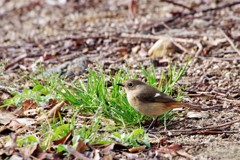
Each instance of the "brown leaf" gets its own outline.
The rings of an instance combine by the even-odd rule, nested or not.
[[[163,146],[158,149],[159,154],[160,153],[169,154],[174,156],[178,155],[177,152],[178,150],[182,149],[181,145],[176,144],[172,144],[168,146]]]
[[[136,16],[138,12],[138,4],[137,0],[131,0],[129,4],[129,9],[130,13],[134,16]]]
[[[16,130],[24,126],[16,120],[11,120],[11,121],[8,126],[10,128],[14,130]]]
[[[75,150],[71,147],[68,145],[67,148],[68,153],[72,155],[77,159],[86,160],[90,160],[90,159],[86,157],[86,156],[81,153],[79,153],[79,152]]]
[[[113,144],[107,145],[108,146],[104,145],[102,146],[107,146],[101,150],[101,153],[105,154],[103,155],[108,155],[112,152],[109,151],[118,151],[127,150],[127,147],[119,143],[115,143],[117,144]],[[103,148],[101,147],[93,147],[96,148]]]
[[[169,144],[168,148],[174,151],[178,151],[178,150],[182,149],[182,146],[178,144],[174,144],[174,143],[170,145]]]
[[[1,126],[0,129],[0,134],[4,135],[8,135],[12,132],[13,132],[15,131],[11,129],[6,126]]]
[[[161,57],[170,56],[176,51],[177,47],[174,45],[170,39],[171,38],[160,38],[150,49],[148,52],[148,55],[155,58]]]
[[[53,108],[58,102],[58,101],[54,99],[50,99],[48,102],[48,106],[49,108]]]
[[[105,156],[106,155],[110,154],[110,151],[112,151],[114,147],[115,144],[111,144],[109,145],[103,149],[102,148],[102,152]]]
[[[40,153],[37,155],[37,159],[40,160],[53,159],[54,159],[54,154],[50,153],[46,153],[42,152],[44,153]]]
[[[127,55],[129,55],[130,52],[129,52],[128,48],[124,47],[120,47],[116,49],[116,50],[120,56],[121,55],[123,57]]]
[[[189,154],[185,151],[183,149],[179,149],[181,150],[176,151],[177,154],[183,157],[190,159],[194,159],[194,157],[193,156]]]
[[[73,131],[71,131],[73,130],[69,131],[69,133],[62,138],[58,140],[53,141],[54,146],[55,145],[62,144],[66,144],[71,140]]]
[[[49,118],[58,117],[58,113],[62,107],[65,103],[63,100],[62,102],[58,103],[50,110],[49,111],[48,115],[49,116],[43,115],[37,118],[37,121],[41,121],[47,118]]]
[[[76,150],[77,151],[81,153],[82,153],[89,149],[87,145],[81,140],[79,138],[78,143]]]
[[[7,141],[7,142],[4,147],[5,151],[6,151],[5,154],[10,155],[12,155],[16,149],[17,143],[16,141],[17,137],[15,133],[10,133],[10,141]]]
[[[22,154],[24,157],[24,159],[27,159],[34,155],[36,155],[42,152],[42,150],[39,145],[40,144],[36,144],[34,145],[22,147],[17,149],[21,155]]]
[[[63,101],[59,103],[54,106],[49,112],[48,117],[52,117],[50,118],[54,117],[58,117],[58,113],[62,107],[65,103],[64,101]]]
[[[7,124],[13,119],[15,118],[15,117],[12,112],[8,112],[1,110],[0,111],[0,124],[6,125]]]
[[[127,150],[131,153],[134,153],[143,151],[145,148],[145,146],[139,146],[137,147],[133,147]]]
[[[30,118],[17,118],[13,120],[16,121],[22,125],[27,126],[31,126],[31,125],[36,123],[36,121],[34,119]]]
[[[37,107],[37,103],[35,102],[31,99],[29,100],[27,100],[23,102],[23,107],[24,111],[25,111],[31,108],[32,110],[33,108],[36,109]]]

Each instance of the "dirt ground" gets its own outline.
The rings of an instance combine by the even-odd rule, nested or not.
[[[160,130],[152,133],[160,137],[167,137],[175,143],[182,144],[188,153],[198,159],[238,160],[240,156],[240,123],[239,119],[240,109],[240,21],[240,2],[231,0],[199,0],[173,1],[178,3],[166,0],[140,0],[136,2],[129,0],[93,0],[89,1],[83,0],[73,0],[61,5],[49,5],[50,1],[38,0],[1,0],[0,5],[0,59],[4,66],[4,73],[0,77],[1,91],[3,86],[11,88],[21,88],[29,85],[24,79],[24,75],[34,72],[39,62],[43,63],[44,67],[50,69],[68,61],[72,63],[73,59],[81,59],[75,63],[81,68],[79,72],[73,71],[74,76],[78,76],[84,68],[90,67],[94,68],[100,64],[107,70],[120,68],[128,66],[132,71],[136,70],[141,66],[147,67],[153,64],[156,68],[157,73],[167,69],[170,63],[175,63],[179,66],[183,65],[192,58],[186,73],[177,85],[185,85],[188,96],[184,101],[203,106],[208,111],[202,111],[200,115],[194,117],[188,116],[178,118],[168,129],[173,130],[214,126],[199,133],[192,130],[187,133],[160,133]],[[178,47],[177,51],[173,53],[166,53],[158,57],[149,56],[148,51],[157,39],[170,36]],[[138,158],[146,159],[151,157],[149,152],[144,152]]]

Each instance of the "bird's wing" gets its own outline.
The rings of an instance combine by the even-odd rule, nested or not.
[[[155,88],[152,87],[150,91],[148,87],[148,91],[147,89],[146,92],[142,92],[135,97],[137,98],[141,101],[146,103],[149,102],[149,103],[154,102],[160,102],[164,103],[171,102],[176,102],[176,100],[175,100],[171,97],[166,94],[159,91]]]

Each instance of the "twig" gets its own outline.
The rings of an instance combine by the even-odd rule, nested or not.
[[[158,39],[165,37],[163,36],[148,35],[138,34],[133,34],[123,33],[119,36],[123,38],[138,39],[145,39],[156,40],[160,40]],[[188,43],[197,43],[196,41],[192,39],[189,39],[177,38],[172,37],[170,38],[177,42]],[[168,37],[170,36],[165,36]]]
[[[26,53],[24,54],[23,54],[19,56],[12,60],[13,61],[5,66],[5,70],[7,70],[14,65],[20,61],[21,61],[28,56],[27,55]]]
[[[222,124],[209,126],[200,128],[192,129],[179,130],[175,130],[161,131],[158,133],[163,133],[167,134],[169,133],[180,132],[182,134],[213,134],[230,133],[237,133],[240,131],[225,131],[219,130],[219,128],[231,125],[235,123],[236,123],[240,122],[240,119],[232,121],[231,122],[227,122]]]
[[[175,2],[171,0],[160,0],[163,2],[169,3],[183,8],[186,9],[191,10],[189,11],[193,11],[195,10],[189,7],[184,5],[177,2]]]
[[[18,89],[5,86],[0,86],[0,90],[1,90],[9,94],[11,94],[11,92],[13,92],[18,91],[16,90]]]
[[[239,57],[225,58],[221,58],[211,57],[207,57],[199,56],[199,58],[203,60],[207,60],[207,59],[211,60],[215,62],[229,61],[240,61],[240,57],[238,58]]]
[[[233,42],[226,34],[221,28],[220,30],[224,37],[225,37],[232,47],[239,55],[240,57],[240,52],[236,46],[235,46]]]
[[[195,64],[197,62],[198,58],[201,53],[203,49],[203,47],[201,43],[199,42],[196,43],[196,44],[198,47],[198,49],[196,53],[195,54],[194,58],[195,58],[192,63],[191,65]]]
[[[196,92],[196,94],[187,94],[190,96],[196,96],[194,95],[201,96],[205,96],[218,99],[225,101],[232,102],[238,104],[240,104],[240,100],[234,100],[222,97],[216,95],[212,95],[212,92]]]
[[[169,24],[174,22],[174,21],[179,19],[182,18],[186,17],[190,15],[194,15],[198,13],[206,13],[208,12],[220,10],[225,8],[232,7],[236,5],[240,4],[240,1],[235,2],[226,4],[224,4],[224,5],[213,8],[209,8],[198,11],[191,11],[191,12],[179,15],[177,15],[173,17],[172,18],[167,20],[163,22],[160,23],[162,24],[158,24],[154,26],[147,29],[146,31],[150,31],[154,29],[154,30],[158,30],[163,27],[162,23]]]

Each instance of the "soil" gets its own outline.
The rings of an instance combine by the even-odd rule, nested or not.
[[[169,126],[168,130],[183,130],[187,128],[198,128],[223,124],[233,121],[237,122],[215,129],[211,132],[180,134],[172,135],[167,133],[151,132],[159,138],[167,137],[174,143],[181,144],[188,153],[198,159],[238,160],[240,156],[240,124],[239,120],[240,108],[240,34],[240,5],[232,1],[188,0],[175,3],[165,0],[160,1],[140,0],[134,5],[136,1],[126,0],[122,1],[114,0],[94,0],[90,1],[82,0],[69,0],[64,5],[49,5],[50,0],[2,0],[0,4],[0,58],[4,69],[0,76],[1,92],[14,88],[21,88],[29,86],[28,81],[23,79],[25,75],[33,73],[41,61],[48,74],[56,71],[67,72],[67,76],[79,76],[88,67],[94,68],[102,65],[107,71],[116,70],[120,68],[128,67],[135,72],[139,70],[139,66],[147,67],[152,65],[156,66],[156,71],[160,75],[163,70],[167,70],[172,63],[182,67],[191,57],[192,59],[185,75],[177,85],[181,86],[185,84],[188,97],[184,101],[202,106],[207,109],[206,117],[199,116],[193,118],[186,116],[178,117],[172,121],[179,122]],[[172,54],[167,53],[157,58],[148,55],[148,51],[157,39],[162,37],[172,37],[178,46],[178,50]],[[134,159],[150,157],[150,151],[139,154]],[[126,158],[123,153],[119,158]],[[175,159],[181,159],[178,155]]]

